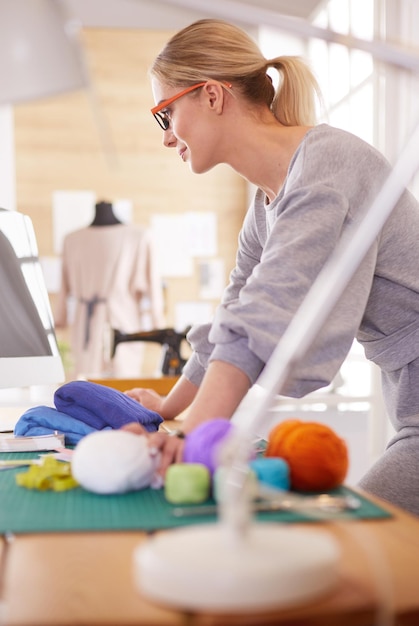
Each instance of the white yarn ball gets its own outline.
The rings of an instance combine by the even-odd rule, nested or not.
[[[159,462],[159,456],[150,456],[146,436],[123,430],[105,430],[92,433],[80,440],[73,453],[71,463],[72,475],[82,487],[89,491],[101,494],[116,494],[143,489],[151,485]]]

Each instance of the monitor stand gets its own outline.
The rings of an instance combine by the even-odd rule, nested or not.
[[[31,407],[43,405],[50,406],[54,406],[53,398],[56,386],[50,385],[38,385],[34,386],[21,388],[12,388],[0,389],[0,433],[8,433],[13,432],[15,424],[23,413]]]

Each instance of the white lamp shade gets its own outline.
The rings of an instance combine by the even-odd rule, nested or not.
[[[82,89],[87,83],[87,77],[75,33],[71,34],[58,0],[0,0],[0,104],[11,104],[44,97],[71,90]]]

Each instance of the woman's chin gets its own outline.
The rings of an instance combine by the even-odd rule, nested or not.
[[[202,174],[207,172],[211,170],[214,166],[214,164],[207,165],[194,163],[193,160],[188,160],[189,167],[191,171],[195,174]]]

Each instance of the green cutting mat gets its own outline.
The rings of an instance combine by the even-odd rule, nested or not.
[[[14,469],[0,470],[0,533],[31,533],[75,531],[141,530],[148,531],[200,523],[206,523],[217,520],[215,515],[197,515],[179,518],[172,514],[174,506],[166,501],[163,490],[148,489],[121,495],[97,495],[78,488],[62,492],[36,491],[17,486],[15,478],[16,474],[27,469]],[[346,514],[346,519],[372,519],[392,517],[389,513],[372,502],[356,494],[361,501],[361,508]],[[303,514],[286,511],[257,514],[257,520],[285,522],[312,521]],[[0,459],[27,459],[35,457],[30,453],[0,453]],[[341,488],[332,492],[339,494],[352,493],[349,488]]]

